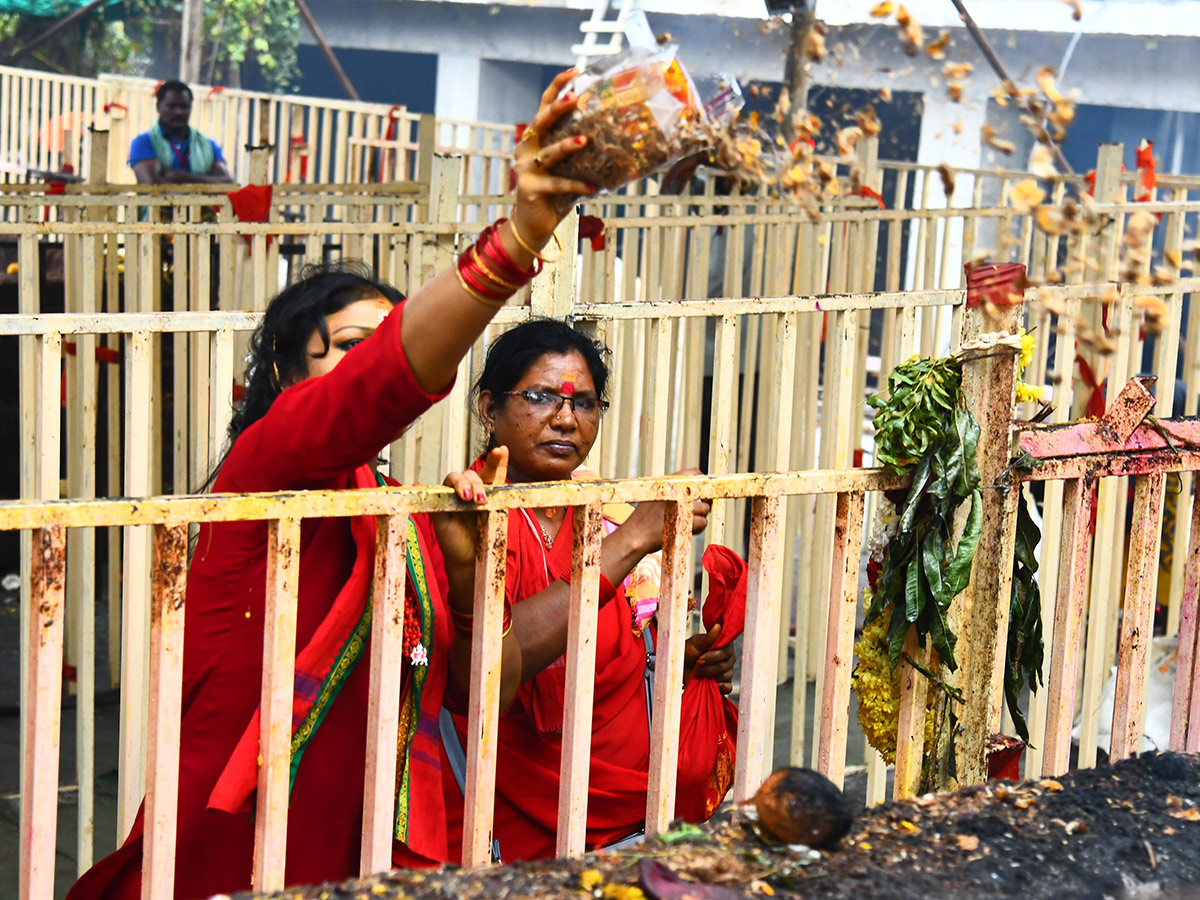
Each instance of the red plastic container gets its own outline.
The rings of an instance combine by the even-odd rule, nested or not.
[[[990,739],[987,760],[989,780],[1021,781],[1020,762],[1026,746],[1024,741],[999,734],[993,734]]]
[[[995,263],[985,262],[964,267],[967,285],[967,307],[973,307],[988,301],[999,306],[1011,305],[1013,295],[1019,298],[1023,295],[1026,272],[1024,264],[1016,263]]]

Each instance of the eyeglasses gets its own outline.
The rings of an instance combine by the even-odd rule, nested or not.
[[[542,391],[516,390],[502,392],[506,395],[522,397],[530,406],[534,412],[547,418],[558,413],[565,403],[570,403],[573,412],[576,416],[588,418],[598,418],[610,407],[610,402],[593,397],[582,397],[568,396]]]

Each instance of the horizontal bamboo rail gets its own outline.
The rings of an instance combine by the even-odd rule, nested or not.
[[[536,314],[566,316],[613,348],[617,398],[590,463],[606,476],[665,473],[696,460],[706,443],[710,472],[846,469],[859,449],[871,458],[871,424],[862,407],[869,367],[877,383],[912,352],[943,353],[953,348],[963,301],[960,266],[979,252],[989,229],[1013,238],[996,256],[1024,261],[1035,280],[1058,267],[1066,240],[1039,234],[1029,219],[1004,205],[932,209],[931,172],[909,170],[916,209],[831,209],[815,224],[756,198],[627,196],[603,198],[585,207],[607,221],[606,246],[560,264],[551,278],[538,279],[528,305],[504,310],[460,370],[458,393],[420,422],[391,453],[393,473],[403,481],[438,481],[446,469],[460,467],[475,437],[465,412],[465,386],[498,330]],[[22,336],[23,497],[58,496],[57,445],[79,446],[101,430],[109,435],[110,457],[89,463],[88,451],[68,455],[67,496],[79,497],[107,471],[107,493],[144,497],[168,487],[186,493],[219,455],[241,341],[282,281],[276,235],[302,243],[305,261],[333,243],[342,255],[370,257],[381,276],[411,291],[481,226],[469,217],[505,198],[464,195],[460,164],[435,157],[429,184],[380,186],[378,195],[334,185],[277,185],[272,217],[297,208],[305,221],[250,223],[185,221],[199,205],[224,205],[202,191],[129,191],[112,185],[92,196],[46,196],[25,185],[1,197],[28,218],[50,218],[5,226],[18,242],[21,316],[0,316],[0,333]],[[769,678],[796,677],[791,759],[820,761],[839,754],[816,716],[811,736],[804,734],[806,680],[817,681],[817,707],[824,706],[826,658],[844,642],[844,619],[829,617],[828,598],[849,580],[830,543],[836,524],[853,520],[857,503],[802,491],[774,503],[729,499],[711,517],[708,537],[788,563],[759,571],[760,593],[788,598],[774,610],[779,655]],[[1101,267],[1077,276],[1085,282],[1027,292],[1026,326],[1037,329],[1038,355],[1024,380],[1049,388],[1063,423],[1086,388],[1073,384],[1075,319],[1111,290],[1127,218],[1136,211],[1163,212],[1164,248],[1178,248],[1200,209],[1183,180],[1160,202],[1131,204],[1103,187],[1127,184],[1112,165],[1101,165],[1097,194],[1112,223],[1088,241]],[[1096,716],[1086,697],[1097,693],[1119,648],[1115,637],[1122,553],[1099,565],[1057,536],[1075,534],[1081,502],[1072,480],[1047,484],[1041,581],[1045,597],[1057,596],[1062,578],[1084,579],[1084,606],[1078,617],[1064,612],[1062,628],[1088,637],[1081,688],[1085,741],[1095,742]],[[1134,301],[1156,295],[1170,305],[1169,327],[1154,343],[1161,409],[1169,414],[1177,366],[1190,387],[1187,412],[1194,413],[1200,371],[1200,342],[1192,341],[1177,364],[1184,301],[1200,280],[1156,286],[1115,285],[1113,355],[1091,357],[1113,396],[1143,357]],[[1187,636],[1197,577],[1189,567],[1192,468],[1184,466],[1170,609]],[[111,541],[109,599],[149,590],[151,545],[129,531],[125,542]],[[68,256],[68,314],[38,315],[38,246],[48,238],[62,239]],[[161,394],[156,356],[168,340],[176,343],[175,396],[188,401],[173,435],[161,434],[150,401]],[[1097,547],[1118,545],[1124,513],[1119,471],[1102,483]],[[1032,734],[1061,725],[1063,713],[1043,690],[1030,701]],[[174,242],[175,310],[169,312],[153,274],[161,270],[163,238]],[[67,609],[78,610],[87,594],[82,560],[68,564]],[[136,766],[123,767],[122,805],[136,808],[145,780]],[[57,432],[60,359],[66,363],[68,411],[64,437]],[[175,222],[136,222],[139,205],[173,210]],[[107,378],[112,406],[90,412],[86,398]],[[94,355],[97,346],[126,367],[127,399],[120,402],[120,368]],[[189,465],[164,479],[165,446]],[[1047,601],[1046,644],[1054,647],[1059,618]],[[1048,770],[1035,736],[1026,771]],[[766,543],[763,522],[774,514],[785,523]],[[700,434],[702,404],[711,406],[712,433]],[[216,311],[197,285],[214,283]],[[863,517],[871,518],[875,492],[867,488]],[[121,608],[116,603],[116,655],[120,656]],[[709,260],[718,260],[718,290],[709,278]],[[1039,296],[1068,312],[1061,315],[1043,310]],[[345,222],[318,221],[336,208]],[[135,665],[126,683],[144,678]]]
[[[289,646],[277,636],[295,628],[299,524],[303,518],[356,515],[378,516],[384,544],[376,565],[376,595],[395,603],[402,592],[403,564],[395,550],[407,515],[464,509],[448,489],[391,488],[379,490],[0,504],[0,530],[32,530],[31,636],[28,678],[36,693],[23,706],[28,736],[22,814],[22,899],[37,900],[52,895],[57,801],[57,743],[63,631],[62,622],[68,528],[150,526],[154,529],[154,587],[140,600],[151,607],[150,730],[144,874],[150,896],[159,896],[173,884],[174,807],[178,781],[178,734],[187,525],[196,522],[266,520],[270,525],[267,620],[276,624],[264,635],[263,754],[258,796],[256,890],[281,889],[286,837],[288,734],[269,727],[275,705],[286,722],[293,661]],[[664,500],[682,512],[696,499],[753,498],[747,628],[741,683],[735,800],[746,800],[768,771],[760,746],[763,721],[772,715],[775,685],[769,673],[775,616],[772,596],[762,590],[784,529],[776,504],[784,496],[823,494],[836,496],[840,530],[832,548],[834,568],[850,577],[857,570],[864,492],[899,489],[905,482],[876,469],[705,477],[701,476],[509,486],[491,490],[484,508],[485,558],[499,559],[505,551],[504,513],[513,509],[571,505],[585,522],[602,503]],[[647,804],[647,833],[665,829],[675,800],[672,775],[678,750],[678,699],[692,542],[678,539],[670,513],[664,543],[664,571],[677,573],[665,582],[654,698],[652,780]],[[477,586],[475,614],[482,627],[473,647],[464,864],[483,864],[488,860],[495,759],[486,749],[494,745],[498,711],[497,681],[485,676],[498,661],[503,579],[484,579]],[[1200,469],[1200,452],[1173,452],[1165,449],[1040,460],[1027,479],[1069,478],[1073,497],[1083,497],[1094,477],[1139,474],[1138,508],[1160,496],[1165,472]],[[1126,625],[1117,676],[1127,680],[1114,711],[1114,731],[1137,737],[1141,721],[1140,683],[1149,646],[1136,638],[1153,601],[1140,580],[1148,561],[1158,558],[1153,535],[1131,556]],[[822,751],[818,768],[837,782],[844,768],[850,667],[845,655],[830,653],[824,674],[830,681],[821,709]],[[568,762],[587,757],[588,729],[564,730],[565,778],[561,798],[566,855],[582,853],[587,771]],[[389,848],[394,764],[388,753],[369,756],[363,847]],[[590,594],[576,590],[583,611],[597,603],[598,531],[581,526],[572,537],[577,552],[573,583],[590,583]],[[576,620],[566,650],[574,687],[567,706],[573,710],[591,679],[593,666]],[[386,626],[391,617],[374,617],[373,692],[387,676],[382,660],[398,658],[399,632]],[[1047,726],[1057,772],[1075,707],[1067,702],[1053,710]],[[1066,628],[1053,648],[1050,685],[1074,683]],[[370,725],[378,747],[395,747],[395,711],[375,704]],[[836,579],[826,602],[831,622],[843,622],[846,602],[858,592],[855,583]],[[1081,579],[1059,594],[1057,615],[1080,606]],[[1198,685],[1194,679],[1180,682],[1177,710],[1189,710]],[[363,854],[364,875],[388,866],[388,853]],[[1078,559],[1079,528],[1071,530],[1069,560]],[[1189,563],[1189,582],[1199,578],[1200,557]],[[1195,423],[1185,423],[1174,435],[1187,438]],[[1136,750],[1135,740],[1114,751],[1120,756]]]
[[[376,595],[395,605],[402,591],[404,565],[395,548],[407,515],[464,509],[449,489],[394,488],[371,491],[337,491],[0,504],[0,530],[32,530],[29,680],[35,695],[22,706],[27,734],[22,833],[21,898],[42,900],[53,895],[66,534],[76,528],[145,526],[154,529],[153,584],[138,595],[127,587],[126,616],[137,618],[150,608],[149,707],[126,713],[149,723],[144,872],[148,897],[169,894],[173,876],[187,530],[190,523],[265,520],[270,524],[266,620],[274,625],[264,634],[263,761],[259,776],[255,886],[258,891],[283,888],[290,733],[271,727],[277,713],[287,723],[294,661],[286,636],[295,628],[300,522],[305,518],[359,515],[378,516],[381,536],[391,537],[376,564]],[[770,675],[776,617],[768,612],[773,598],[762,591],[784,524],[770,509],[782,496],[833,494],[861,516],[863,491],[901,488],[903,480],[878,470],[856,470],[562,483],[500,487],[490,491],[484,511],[482,557],[502,560],[506,544],[505,511],[554,505],[573,506],[583,518],[602,503],[666,500],[679,515],[668,514],[663,571],[676,573],[664,582],[654,696],[651,778],[647,804],[647,833],[664,831],[672,815],[688,587],[692,550],[689,527],[671,525],[696,499],[754,498],[747,643],[772,649],[744,657],[739,704],[743,722],[760,722],[773,711],[775,682]],[[472,654],[464,864],[479,865],[489,859],[499,681],[486,675],[499,661],[503,579],[480,580],[475,598],[476,633]],[[368,792],[364,800],[364,847],[387,847],[388,853],[363,854],[364,875],[388,867],[395,764],[389,753],[376,753],[366,759]],[[570,817],[560,825],[571,836],[563,852],[581,855],[586,817],[587,767],[569,766],[560,800]],[[739,729],[735,798],[744,801],[767,773],[757,731]],[[579,529],[573,537],[577,551],[574,583],[590,583],[591,594],[578,599],[594,610],[599,582],[598,530]],[[372,691],[379,695],[384,659],[398,659],[401,635],[387,615],[373,617]],[[849,709],[831,695],[822,711],[822,730],[843,737],[841,756],[828,753],[822,770],[840,781]],[[594,661],[583,658],[584,636],[578,626],[570,631],[567,655],[576,688],[567,707],[574,708],[592,680]],[[395,710],[373,705],[370,727],[376,747],[395,748]],[[862,529],[849,528],[832,549],[838,565],[857,565]],[[564,760],[587,759],[590,734],[586,727],[565,730]],[[830,660],[828,675],[848,694],[849,659]],[[840,588],[830,603],[845,604]]]

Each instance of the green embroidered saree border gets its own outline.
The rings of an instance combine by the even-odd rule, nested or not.
[[[397,751],[397,781],[394,836],[398,840],[406,842],[409,827],[410,783],[409,758],[420,715],[422,693],[428,676],[429,664],[421,666],[410,664],[411,681],[401,712]],[[421,624],[421,642],[425,649],[427,660],[432,661],[434,628],[434,611],[415,524],[410,516],[408,522],[406,556],[410,580],[417,598]]]
[[[373,589],[368,595],[363,613],[358,624],[350,635],[321,687],[317,697],[304,719],[292,735],[289,793],[294,782],[300,762],[308,743],[321,724],[329,708],[362,655],[363,648],[369,634],[373,607]]]

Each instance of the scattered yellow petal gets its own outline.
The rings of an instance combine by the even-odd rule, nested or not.
[[[945,51],[950,42],[950,32],[947,30],[942,30],[939,36],[936,40],[925,47],[926,52],[932,59],[939,60],[944,57]]]
[[[1076,21],[1081,21],[1083,12],[1082,5],[1082,0],[1062,0],[1060,1],[1068,5],[1072,8],[1072,18]]]
[[[1040,178],[1052,178],[1056,173],[1053,155],[1049,148],[1039,143],[1034,149],[1031,162],[1030,171]]]
[[[901,820],[899,824],[900,829],[908,833],[919,833],[920,829],[913,823],[907,820]]]
[[[1028,213],[1041,204],[1045,197],[1045,192],[1038,186],[1036,181],[1032,179],[1025,179],[1013,186],[1010,197],[1013,208],[1022,213]]]
[[[997,133],[995,128],[986,122],[981,129],[981,137],[985,144],[1002,153],[1009,155],[1013,153],[1015,149],[1015,145],[1010,141],[1004,140],[997,137]]]
[[[978,837],[974,835],[958,835],[955,840],[958,849],[969,852],[975,851],[979,846],[980,841]]]
[[[9,263],[6,270],[9,275],[17,274],[19,270],[19,266],[17,262]]]
[[[1039,71],[1037,77],[1038,85],[1046,97],[1053,102],[1058,103],[1062,98],[1062,94],[1058,89],[1055,81],[1057,74],[1054,69],[1047,67],[1042,67]]]
[[[870,851],[873,849],[873,845],[865,841],[858,844],[859,848],[865,851]]]
[[[1200,809],[1194,808],[1180,809],[1173,810],[1168,813],[1171,817],[1191,821],[1200,821]]]
[[[594,869],[587,869],[580,873],[578,878],[580,888],[589,891],[593,890],[598,887],[603,883],[603,877],[599,871]]]
[[[963,78],[971,74],[973,70],[973,65],[968,62],[947,62],[943,67],[941,75],[946,79],[957,80]]]
[[[645,900],[645,895],[639,887],[635,886],[615,884],[609,883],[603,890],[601,896],[604,900]]]
[[[883,2],[876,3],[870,10],[869,15],[876,18],[884,18],[892,14],[895,9],[895,4],[889,0],[883,0]]]
[[[1050,792],[1059,792],[1063,790],[1063,786],[1058,780],[1047,778],[1039,782],[1038,786]]]

